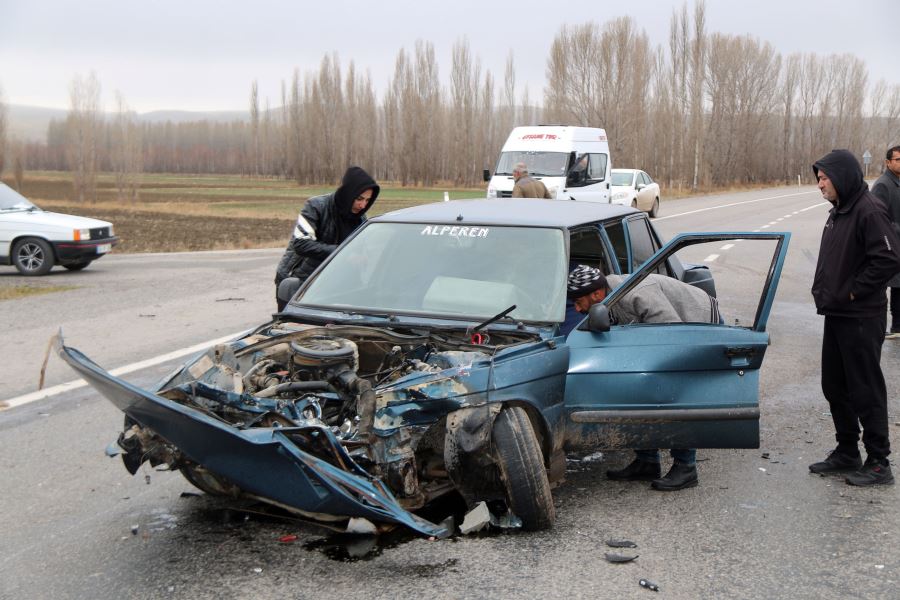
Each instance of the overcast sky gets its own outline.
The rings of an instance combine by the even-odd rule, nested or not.
[[[317,69],[323,54],[336,51],[345,69],[351,59],[361,71],[368,70],[379,93],[387,86],[399,48],[412,49],[417,38],[434,43],[442,81],[446,84],[453,43],[465,35],[474,54],[501,81],[508,52],[513,51],[519,94],[527,83],[532,100],[543,98],[546,60],[551,42],[563,24],[599,23],[628,14],[648,33],[652,45],[666,44],[672,11],[683,6],[683,0],[650,0],[563,2],[523,0],[496,2],[453,0],[442,2],[394,0],[318,0],[314,2],[261,0],[241,3],[213,0],[0,0],[0,85],[7,103],[68,108],[68,85],[76,74],[86,75],[93,69],[102,83],[104,107],[112,110],[117,89],[137,112],[164,109],[199,110],[247,109],[251,81],[258,80],[261,100],[268,96],[273,106],[279,103],[281,80],[290,80],[295,67],[303,73]],[[772,43],[778,52],[852,53],[865,61],[872,83],[881,78],[900,84],[900,35],[900,0],[707,0],[707,33],[748,34]]]

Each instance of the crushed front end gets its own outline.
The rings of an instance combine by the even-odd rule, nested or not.
[[[275,321],[240,339],[215,347],[182,367],[151,393],[106,373],[78,351],[64,345],[60,334],[56,348],[61,357],[126,414],[126,428],[118,441],[126,467],[134,474],[145,461],[155,467],[180,470],[191,483],[210,494],[253,497],[321,521],[353,517],[402,524],[425,535],[445,535],[444,529],[410,512],[456,489],[469,500],[502,497],[502,488],[490,463],[489,442],[491,420],[499,408],[489,396],[497,355],[543,344],[539,334],[513,331],[482,336],[476,345],[468,335],[430,329],[339,325],[317,326]],[[477,477],[461,473],[474,464],[483,467]]]

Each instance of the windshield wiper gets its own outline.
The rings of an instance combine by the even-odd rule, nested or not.
[[[515,304],[487,320],[481,323],[472,329],[470,333],[475,333],[493,323],[501,319],[506,318],[512,318],[508,317],[509,313],[510,313],[518,307]]]

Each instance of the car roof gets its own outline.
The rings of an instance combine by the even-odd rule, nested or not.
[[[628,168],[615,168],[610,170],[612,171],[610,172],[616,173],[616,172],[620,173],[629,172],[627,173],[632,173],[641,172],[641,170]]]
[[[468,224],[561,227],[570,227],[640,212],[630,207],[614,204],[567,200],[520,199],[470,199],[428,203],[390,212],[371,219],[378,222],[445,223],[452,223],[463,226]]]

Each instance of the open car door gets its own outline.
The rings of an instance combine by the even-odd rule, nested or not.
[[[617,303],[676,252],[701,244],[734,242],[759,259],[759,297],[755,304],[744,280],[745,265],[732,265],[738,272],[729,280],[741,302],[746,302],[750,313],[742,325],[736,318],[734,323],[630,323],[590,328],[587,318],[566,338],[571,352],[565,394],[567,438],[570,448],[759,448],[759,371],[770,339],[765,329],[788,247],[790,233],[745,233],[680,234],[658,251],[631,276],[609,294],[602,304],[592,308],[614,312]],[[718,281],[720,308],[727,315],[722,298],[723,281]]]

